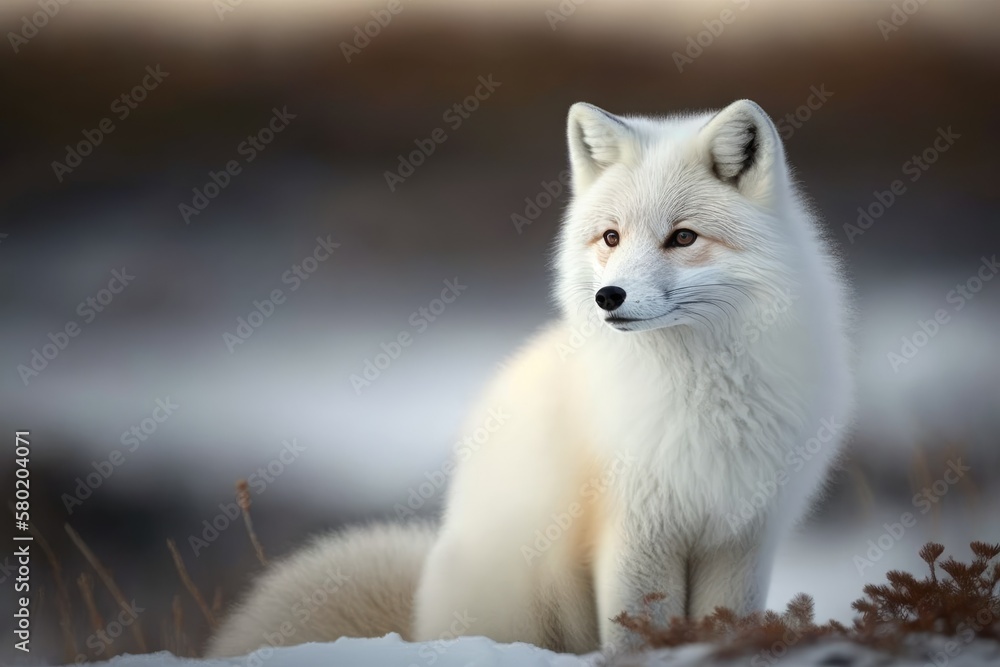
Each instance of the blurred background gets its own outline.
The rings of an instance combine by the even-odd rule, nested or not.
[[[49,557],[33,552],[35,640],[31,657],[0,646],[0,663],[80,660],[141,649],[130,629],[105,642],[118,613],[112,595],[96,580],[92,613],[80,573],[93,572],[63,528],[71,524],[136,606],[147,648],[196,652],[209,627],[179,578],[164,541],[174,539],[192,579],[218,613],[261,567],[241,520],[231,515],[237,479],[248,478],[256,531],[269,559],[288,553],[314,532],[378,518],[435,516],[444,495],[441,467],[459,438],[462,413],[497,367],[555,312],[549,298],[550,246],[567,198],[556,185],[565,166],[564,121],[569,104],[583,99],[618,113],[659,113],[720,107],[737,98],[754,98],[778,123],[798,179],[822,218],[855,288],[860,412],[850,448],[813,520],[779,554],[768,605],[781,608],[798,591],[814,594],[819,618],[851,619],[850,602],[890,568],[922,570],[915,548],[933,538],[964,558],[969,540],[1000,541],[997,428],[1000,424],[1000,283],[989,261],[1000,249],[996,176],[1000,9],[996,2],[689,0],[352,1],[198,0],[144,1],[3,2],[0,72],[4,101],[0,138],[0,415],[8,454],[0,460],[4,490],[14,487],[14,430],[31,430],[31,519],[51,545],[69,601],[69,626]],[[2,605],[13,605],[12,549],[1,549]],[[447,280],[467,286],[443,311],[434,304]],[[404,331],[413,341],[393,358],[379,356]],[[886,529],[908,511],[916,520],[901,535]],[[13,521],[0,522],[0,540],[12,545]],[[8,609],[0,628],[11,637]]]

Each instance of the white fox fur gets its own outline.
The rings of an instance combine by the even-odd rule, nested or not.
[[[415,523],[407,525],[383,525],[350,528],[338,534],[321,537],[287,559],[276,564],[257,581],[245,602],[232,611],[209,643],[205,657],[239,656],[264,646],[279,646],[333,640],[339,637],[378,637],[394,631],[406,639],[412,639],[412,609],[415,590],[427,554],[434,540],[433,527]]]
[[[501,409],[509,418],[478,451],[461,456],[449,493],[443,523],[419,579],[411,636],[419,641],[469,634],[575,652],[630,649],[635,640],[612,619],[623,611],[651,613],[660,623],[675,615],[700,617],[723,605],[743,614],[764,605],[775,545],[807,511],[836,456],[851,416],[851,378],[844,291],[833,259],[793,185],[775,126],[757,104],[743,99],[718,112],[664,118],[618,117],[581,102],[570,109],[568,129],[574,192],[557,245],[555,294],[563,315],[517,355],[490,387],[466,424],[470,433]],[[266,578],[213,645],[243,652],[263,643],[260,630],[272,621],[262,610],[288,581],[304,587],[310,576],[295,559]],[[347,615],[376,616],[358,591],[338,599],[323,638],[409,627],[405,603],[368,628],[346,623]],[[356,554],[370,547],[359,582],[375,586],[381,598],[405,576],[397,572],[369,576],[364,567],[387,568],[378,539],[355,533],[329,543],[323,561],[339,565],[351,540]],[[612,286],[625,290],[624,302],[611,312],[594,303],[598,289]],[[420,531],[412,546],[396,545],[415,552],[430,539]],[[239,629],[244,641],[223,641]],[[399,563],[400,569],[415,574],[414,563]]]

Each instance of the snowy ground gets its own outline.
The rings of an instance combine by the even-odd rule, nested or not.
[[[350,666],[382,667],[395,666],[480,667],[596,667],[600,665],[693,667],[697,665],[732,665],[750,663],[755,667],[773,664],[779,660],[785,665],[828,667],[920,667],[931,664],[941,667],[976,667],[1000,664],[1000,643],[980,640],[965,644],[933,640],[927,649],[907,657],[891,656],[841,641],[828,642],[810,646],[790,647],[722,660],[712,657],[712,646],[694,645],[609,660],[598,654],[582,656],[555,653],[526,644],[499,644],[482,637],[468,637],[446,642],[410,643],[402,641],[397,634],[377,639],[344,638],[329,644],[311,644],[275,649],[268,648],[241,658],[206,660],[181,659],[165,653],[119,657],[99,665],[119,667],[228,667],[237,665],[277,667]]]

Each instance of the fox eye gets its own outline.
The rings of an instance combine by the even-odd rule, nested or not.
[[[603,235],[603,239],[608,247],[614,247],[619,244],[620,238],[618,232],[611,230],[607,230]]]
[[[696,233],[690,230],[684,229],[679,229],[672,234],[667,241],[664,247],[686,247],[692,245],[698,237]]]

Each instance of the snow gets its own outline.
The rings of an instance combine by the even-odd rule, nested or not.
[[[177,658],[166,652],[147,655],[120,656],[100,665],[111,667],[228,667],[236,665],[247,667],[263,667],[356,666],[379,667],[397,665],[408,666],[464,667],[468,666],[517,667],[588,667],[599,664],[600,655],[580,656],[554,653],[525,643],[501,644],[483,637],[462,637],[457,639],[418,643],[405,642],[395,633],[376,639],[343,638],[331,643],[312,643],[289,647],[266,647],[241,658],[197,660]]]
[[[790,667],[889,667],[924,667],[928,665],[955,667],[976,667],[1000,664],[1000,643],[978,639],[970,643],[939,637],[930,639],[922,650],[914,649],[909,656],[893,656],[844,641],[832,641],[800,646],[777,646],[771,650],[724,659],[712,659],[713,646],[696,644],[673,649],[665,649],[611,659],[595,653],[583,656],[556,653],[523,643],[501,644],[482,637],[466,637],[445,641],[417,643],[404,642],[396,633],[377,639],[342,638],[334,643],[313,643],[290,647],[264,648],[245,657],[203,660],[179,658],[165,652],[153,654],[120,656],[94,667],[256,667],[393,667],[487,667],[597,667],[605,665],[623,667],[642,667],[655,665],[675,667],[750,664],[756,667],[768,667],[779,662]]]

